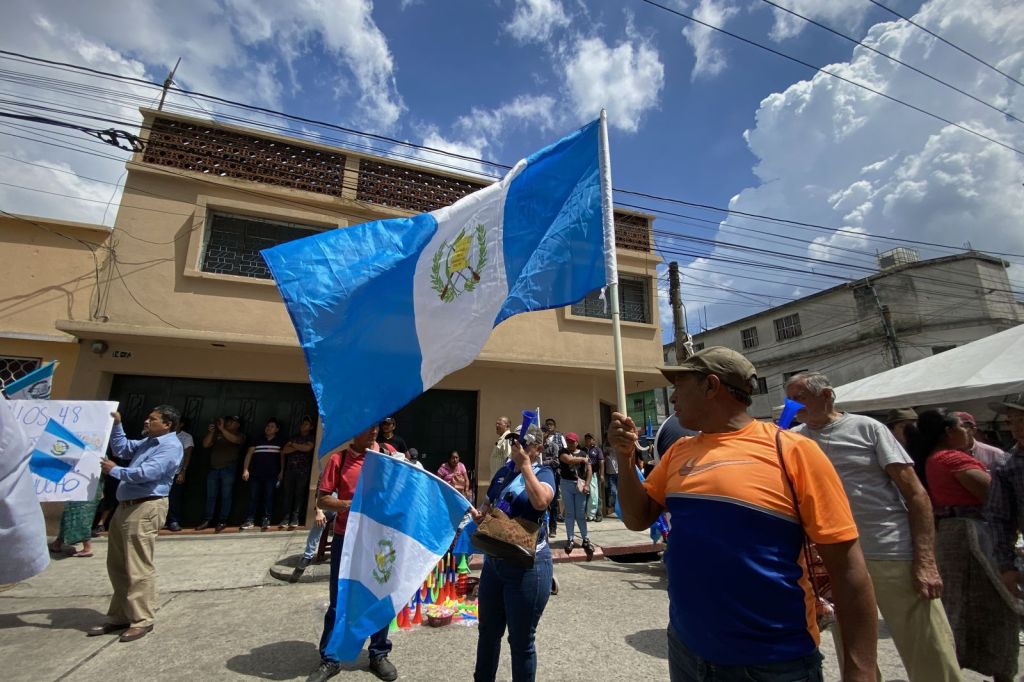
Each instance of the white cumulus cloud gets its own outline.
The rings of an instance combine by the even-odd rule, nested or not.
[[[558,0],[516,0],[514,13],[510,22],[503,27],[515,40],[521,43],[545,43],[550,39],[554,31],[569,25],[569,17]]]
[[[690,22],[682,30],[683,35],[694,51],[695,61],[691,74],[692,79],[716,76],[724,70],[727,65],[727,57],[721,43],[722,38],[714,30],[700,24]],[[738,8],[716,0],[700,0],[699,4],[693,11],[693,17],[719,28],[724,28],[727,22],[738,12]]]
[[[868,10],[872,8],[871,4],[865,0],[777,0],[777,4],[805,17],[818,21],[835,29],[846,31],[854,29],[860,24]],[[774,41],[781,41],[795,37],[809,26],[808,22],[792,14],[773,8],[774,22],[769,35]]]
[[[762,267],[741,268],[712,260],[715,270],[779,280],[778,284],[751,282],[737,287],[787,297],[837,284],[825,274],[861,277],[875,266],[875,253],[899,245],[876,238],[885,237],[949,245],[952,250],[916,245],[923,259],[948,254],[968,244],[979,250],[1024,253],[1024,156],[825,75],[819,74],[766,97],[756,112],[755,124],[744,136],[757,161],[753,169],[760,183],[738,192],[729,205],[735,211],[783,217],[842,229],[830,232],[794,226],[769,225],[734,214],[727,221],[736,226],[770,231],[805,242],[756,235],[729,226],[720,227],[718,239],[774,251],[778,256],[758,256]],[[1024,149],[1024,126],[859,47],[848,61],[830,66],[834,71],[915,104],[1018,149]],[[931,0],[921,7],[913,19],[1016,75],[1024,78],[1024,5],[1014,0],[977,0],[968,7],[957,0]],[[931,73],[939,74],[986,101],[995,102],[1024,117],[1024,90],[901,20],[872,25],[864,40]],[[759,308],[738,306],[717,309],[713,316],[720,323]],[[764,265],[794,266],[803,273],[772,274]],[[718,246],[711,257],[738,258],[737,251]],[[725,300],[742,305],[744,298],[730,294]],[[699,262],[692,267],[700,273],[708,266]],[[810,257],[824,262],[809,263],[796,257]],[[1011,279],[1020,275],[1019,266],[1010,272]]]
[[[577,38],[563,56],[563,72],[565,87],[576,116],[581,120],[595,118],[603,107],[608,109],[609,124],[628,132],[637,132],[644,113],[658,104],[659,95],[664,85],[664,66],[656,49],[640,38],[630,37],[613,47],[599,37]]]

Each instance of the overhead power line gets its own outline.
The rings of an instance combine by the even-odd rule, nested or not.
[[[1024,151],[979,131],[930,111],[860,82],[846,77],[828,69],[813,64],[761,43],[669,7],[652,0],[639,0],[647,4],[743,42],[773,54],[871,93],[903,106],[1004,148],[1024,157]]]
[[[876,271],[874,264],[860,265],[848,262],[838,262],[825,258],[818,258],[809,255],[781,252],[776,249],[759,248],[744,244],[731,243],[721,239],[707,239],[670,231],[654,230],[655,235],[661,235],[677,241],[698,243],[727,250],[736,250],[761,254],[770,258],[780,259],[798,266],[774,264],[763,259],[755,261],[732,258],[702,252],[686,251],[663,244],[660,249],[663,253],[667,251],[694,258],[702,258],[718,262],[732,263],[766,269],[776,269],[790,272],[796,275],[804,276],[808,275],[806,267],[799,267],[799,263],[816,264],[834,269],[858,270],[868,276]],[[284,203],[347,218],[359,222],[365,221],[366,217],[334,208],[295,199],[280,199]],[[850,274],[840,275],[830,272],[811,272],[812,276],[848,282]],[[169,170],[167,172],[195,181],[215,183],[213,178],[197,177]],[[158,193],[132,187],[132,191],[160,197]],[[57,194],[49,190],[10,185],[32,191]],[[265,197],[259,190],[248,189],[242,190],[255,196]],[[76,199],[98,203],[106,203],[101,200],[68,196]],[[102,180],[79,175],[83,179],[112,184]],[[124,205],[128,208],[151,210],[147,207]],[[658,209],[639,207],[657,214]],[[52,169],[77,175],[71,171]],[[143,241],[148,241],[133,235],[128,235]],[[804,241],[805,246],[811,243]]]
[[[957,45],[931,30],[913,21],[913,20],[882,3],[875,0],[867,0],[871,3],[935,38],[972,59],[1019,85],[1024,86],[1024,82],[1022,82],[1018,79],[972,53]]]
[[[764,249],[742,244],[735,244],[719,239],[711,240],[674,232],[654,230],[655,235],[659,234],[673,239],[704,244],[714,247],[759,253],[772,258],[780,258],[790,261],[814,263],[830,268],[858,270],[869,275],[875,272],[876,268],[871,260],[866,260],[870,265],[858,265],[848,262],[837,262],[830,259],[818,258],[807,255],[781,252],[776,249]],[[676,250],[677,253],[695,258],[704,258],[765,268],[772,267],[763,261],[745,261],[733,259],[727,260],[709,253],[691,252]],[[286,202],[319,211],[335,214],[361,222],[365,220],[365,216],[345,212],[334,208],[328,209],[318,204],[292,200]],[[849,275],[837,275],[826,272],[811,272],[813,276],[821,278],[832,278],[844,281],[849,280]],[[806,275],[806,269],[786,268],[795,274]],[[639,209],[658,214],[660,210],[640,205]],[[870,259],[869,255],[849,249],[840,249]],[[23,188],[32,191],[48,193],[52,192],[38,188]],[[789,238],[804,245],[812,243],[798,238]],[[105,202],[79,197],[68,197],[99,203]],[[80,176],[84,179],[100,182],[107,182],[96,178]],[[263,196],[259,191],[249,190],[255,196]],[[149,194],[156,194],[145,190],[134,190]],[[764,233],[770,236],[781,237],[786,236]],[[182,175],[193,180],[200,179]],[[213,181],[202,177],[202,181]],[[130,208],[148,209],[136,206]],[[147,240],[130,235],[143,241]],[[205,153],[212,158],[213,154]]]
[[[868,235],[848,229],[736,210],[698,202],[693,202],[615,187],[615,192],[717,212],[730,213],[752,219],[845,234],[855,238],[866,240],[872,239],[960,251],[960,246],[878,235]],[[193,95],[239,108],[256,110],[262,113],[334,129],[356,136],[385,141],[396,145],[502,169],[509,169],[510,165],[451,152],[361,131],[313,119],[295,116],[287,113],[177,88],[171,88],[189,96]],[[99,77],[106,77],[143,84],[158,89],[162,84],[63,62],[59,62],[1,50],[0,54],[31,62],[36,62],[66,71],[83,71]],[[228,115],[218,114],[218,118],[229,118],[258,127],[269,127],[266,123]],[[395,156],[394,150],[382,150],[366,147],[368,151],[385,156]],[[1020,257],[1024,255],[984,249],[986,253],[1003,256]],[[294,137],[296,131],[269,125]],[[424,162],[424,158],[405,156],[420,162]],[[122,124],[138,126],[136,122],[125,122]],[[71,86],[80,87],[79,83],[67,82]],[[344,145],[352,144],[347,141],[337,140]],[[661,6],[648,0],[642,0],[657,6]],[[488,178],[497,178],[484,174]],[[664,8],[673,13],[680,13]]]

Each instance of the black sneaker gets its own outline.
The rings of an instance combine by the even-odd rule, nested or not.
[[[215,532],[218,533],[222,532],[226,527],[226,523],[218,523],[215,528]]]
[[[587,557],[587,562],[592,561],[595,552],[595,548],[591,541],[590,542],[589,538],[583,540],[582,547]]]
[[[552,583],[550,593],[553,596],[558,594],[559,590],[559,584],[556,576],[552,576]]]
[[[266,532],[269,530],[270,522],[268,518],[264,518],[261,525],[261,530],[262,532]]]
[[[252,519],[246,519],[243,523],[239,528],[239,532],[249,529],[254,528],[254,523]],[[220,523],[218,526],[218,532],[220,529]]]
[[[194,529],[197,531],[201,531],[207,529],[210,525],[210,520],[204,520]]]
[[[593,518],[593,522],[601,522],[603,521],[603,517],[599,515],[598,515]]]
[[[310,564],[312,560],[302,556],[300,559],[298,564],[289,579],[289,583],[295,583],[299,581],[305,570]]]
[[[564,550],[567,555],[571,553],[576,546],[574,540],[567,540],[565,544]]]
[[[317,670],[310,674],[307,678],[306,682],[322,682],[338,674],[341,668],[340,664],[335,662],[325,662],[327,661],[321,663]]]
[[[369,670],[375,674],[379,679],[387,681],[392,681],[397,679],[398,675],[396,667],[388,660],[386,655],[370,659]]]

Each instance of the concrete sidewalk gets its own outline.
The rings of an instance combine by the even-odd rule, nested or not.
[[[0,594],[0,655],[2,679],[12,682],[67,679],[91,682],[151,680],[302,680],[318,663],[317,645],[328,595],[327,583],[290,585],[272,577],[269,568],[291,555],[304,532],[160,537],[156,552],[160,604],[155,631],[137,642],[121,645],[114,636],[87,638],[84,631],[103,620],[110,592],[105,569],[106,540],[97,540],[93,559],[58,559],[40,575]],[[562,682],[631,679],[667,680],[667,581],[661,561],[637,564],[596,561],[561,563],[554,569],[561,585],[560,594],[551,598],[538,629],[538,679]],[[393,660],[405,680],[471,679],[475,656],[476,628],[452,625],[438,629],[423,627],[393,635]],[[885,680],[907,679],[884,624],[879,642],[879,663]],[[821,645],[827,680],[839,680],[831,635],[825,634]],[[605,521],[592,531],[596,543],[600,532],[609,544],[616,538],[635,541],[634,535]],[[346,668],[337,679],[372,680],[363,657]],[[504,644],[498,680],[510,679],[508,647]],[[977,682],[984,678],[966,671],[963,680]]]

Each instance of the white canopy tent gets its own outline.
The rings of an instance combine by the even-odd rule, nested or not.
[[[840,386],[835,389],[837,407],[847,411],[878,411],[911,406],[930,406],[958,404],[984,399],[997,402],[1004,395],[1024,391],[1024,324],[933,356]]]

